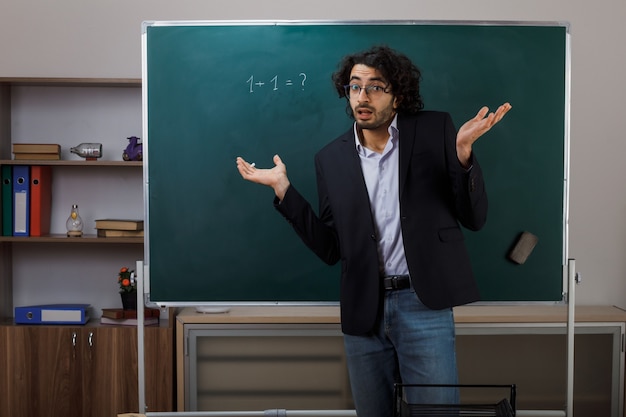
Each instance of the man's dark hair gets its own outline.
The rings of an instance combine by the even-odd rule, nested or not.
[[[406,56],[386,46],[375,46],[370,49],[344,57],[340,63],[339,68],[331,77],[339,97],[346,97],[344,86],[349,83],[351,70],[356,64],[362,64],[377,69],[388,82],[392,93],[398,100],[397,113],[402,114],[415,114],[424,107],[420,93],[420,85],[421,73],[417,66]],[[346,112],[353,117],[349,101]]]

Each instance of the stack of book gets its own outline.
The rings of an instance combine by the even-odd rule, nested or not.
[[[137,310],[125,310],[121,308],[102,308],[102,315],[100,321],[101,324],[119,325],[125,325],[136,326],[138,322],[137,317]],[[160,310],[157,308],[150,308],[146,307],[144,310],[144,326],[155,325],[159,323]]]
[[[144,237],[144,224],[143,220],[117,219],[100,219],[95,220],[96,224],[97,234],[98,237]]]
[[[14,143],[12,146],[12,150],[15,160],[60,160],[61,148],[59,144],[45,143],[47,144],[21,143]]]

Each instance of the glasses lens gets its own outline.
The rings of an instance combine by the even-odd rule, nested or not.
[[[344,87],[346,95],[353,96],[354,96],[358,95],[360,91],[360,87],[356,85],[352,84],[350,85],[345,85]]]
[[[364,90],[366,94],[370,97],[378,96],[385,92],[384,88],[380,86],[373,85],[362,87],[356,84],[352,84],[346,85],[344,87],[346,94],[350,96],[355,97],[359,96],[362,90]]]

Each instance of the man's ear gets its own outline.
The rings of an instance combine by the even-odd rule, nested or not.
[[[393,106],[394,110],[397,110],[400,105],[400,104],[402,101],[402,96],[395,96]]]

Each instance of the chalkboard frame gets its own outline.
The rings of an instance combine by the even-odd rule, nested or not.
[[[274,305],[337,304],[338,296],[331,299],[272,299],[274,298],[248,300],[235,298],[230,299],[197,299],[189,300],[184,297],[169,299],[165,297],[155,296],[155,289],[163,285],[163,280],[159,281],[153,279],[155,272],[151,264],[151,249],[156,245],[151,239],[151,218],[155,217],[151,210],[156,204],[151,202],[150,153],[150,107],[148,98],[151,80],[148,76],[151,71],[148,56],[150,48],[148,32],[152,28],[195,27],[286,27],[309,26],[315,27],[350,26],[378,26],[383,27],[434,26],[503,27],[553,27],[562,29],[564,34],[563,57],[563,111],[562,118],[563,126],[561,175],[559,179],[562,183],[560,230],[560,275],[554,278],[554,282],[558,282],[558,295],[553,285],[550,296],[546,299],[518,298],[508,298],[488,297],[486,302],[511,303],[545,302],[552,303],[563,303],[563,288],[566,288],[566,261],[568,257],[569,165],[569,121],[570,43],[569,24],[561,22],[483,21],[404,21],[400,20],[326,21],[310,20],[284,21],[164,21],[144,22],[142,37],[143,122],[144,154],[144,187],[146,230],[144,257],[146,290],[149,301],[165,306],[206,305],[210,306],[253,305]],[[339,275],[335,272],[333,285],[339,288]],[[181,277],[185,276],[185,267],[179,266]],[[269,198],[265,198],[260,204],[270,205]],[[308,199],[316,208],[316,199]],[[299,239],[292,231],[294,243]],[[514,101],[514,112],[518,110]],[[543,242],[540,235],[539,246]],[[166,291],[161,287],[161,295]],[[309,175],[314,174],[311,167]],[[511,246],[516,242],[512,238]],[[312,161],[313,152],[309,157]],[[340,128],[335,132],[340,134]]]

